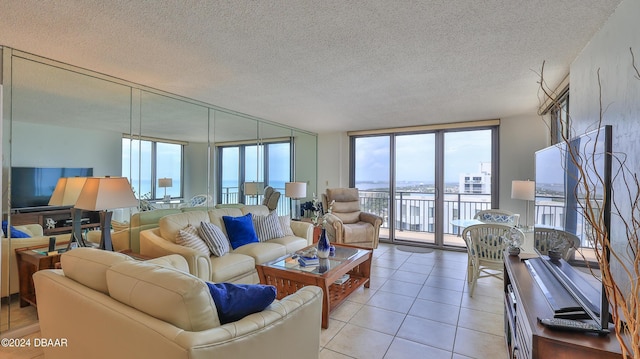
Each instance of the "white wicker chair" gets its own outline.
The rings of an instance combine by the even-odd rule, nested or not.
[[[488,210],[484,210],[477,212],[473,219],[475,219],[485,223],[495,223],[512,226],[518,226],[519,222],[519,216],[521,215],[506,210],[494,209],[490,209]]]
[[[563,259],[568,260],[572,258],[576,250],[580,247],[580,239],[574,234],[564,231],[551,228],[544,228],[536,227],[534,230],[534,247],[540,254],[547,255],[550,250],[552,250],[560,252]]]
[[[476,224],[468,227],[464,229],[462,236],[466,243],[468,255],[468,268],[467,279],[469,286],[469,295],[473,296],[476,283],[479,278],[491,276],[502,278],[503,265],[503,254],[511,242],[519,241],[519,243],[523,243],[525,237],[523,232],[515,227],[499,224]]]
[[[179,206],[180,208],[189,207],[201,207],[213,205],[213,200],[211,196],[209,195],[203,194],[199,194],[201,195],[196,195],[191,198],[188,202],[184,203]]]

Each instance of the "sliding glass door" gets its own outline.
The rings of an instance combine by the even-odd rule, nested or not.
[[[498,199],[491,191],[495,187],[496,149],[497,127],[428,131],[409,133],[393,133],[381,135],[352,137],[352,168],[351,185],[360,189],[361,205],[363,209],[381,216],[384,220],[379,237],[395,242],[443,246],[465,246],[460,237],[462,227],[456,225],[458,219],[471,219],[479,210],[491,208],[492,201]]]
[[[493,138],[491,129],[484,130],[470,130],[444,133],[444,174],[444,182],[443,223],[444,227],[443,240],[444,245],[464,247],[465,243],[460,236],[463,227],[453,225],[455,220],[472,219],[478,211],[491,208],[492,198],[492,173],[494,162],[492,158]]]
[[[394,239],[413,242],[435,244],[435,208],[436,204],[435,167],[435,133],[430,133],[399,135],[395,136],[394,187],[394,207],[395,211],[394,232]]]

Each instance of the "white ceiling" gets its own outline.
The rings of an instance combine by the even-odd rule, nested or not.
[[[371,0],[367,1],[305,0],[273,1],[139,1],[118,0],[68,1],[0,0],[0,44],[244,113],[318,133],[498,118],[534,113],[538,105],[537,90],[538,73],[545,60],[545,79],[553,87],[567,74],[571,62],[622,0],[504,0],[458,1],[451,0],[409,1]]]

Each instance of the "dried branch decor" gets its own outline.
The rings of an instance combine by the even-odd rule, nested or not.
[[[588,229],[587,237],[595,243],[595,253],[601,272],[600,279],[604,286],[610,306],[610,312],[615,328],[615,335],[622,348],[623,358],[640,359],[640,245],[638,234],[640,227],[640,184],[637,173],[633,172],[627,164],[625,153],[612,152],[612,185],[610,198],[604,198],[600,192],[605,183],[602,173],[597,173],[595,165],[599,154],[589,152],[571,145],[570,136],[566,136],[567,130],[562,128],[562,140],[567,144],[567,153],[570,159],[577,168],[577,183],[576,194],[585,199],[578,202]],[[556,94],[545,84],[543,62],[539,85],[540,93],[544,101],[550,101],[553,109],[560,110],[562,105],[556,100]],[[599,69],[597,73],[599,100],[599,119],[595,125],[598,129],[602,128],[606,108],[602,105],[602,87]],[[612,227],[616,226],[622,230],[615,232],[621,237],[612,243],[604,217],[610,205],[610,209]],[[633,51],[630,49],[634,79],[640,80],[640,73],[636,66]],[[620,243],[620,239],[624,239],[628,243]],[[596,137],[603,135],[598,130]]]

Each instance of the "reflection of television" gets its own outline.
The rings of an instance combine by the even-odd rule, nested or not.
[[[49,168],[27,167],[11,167],[11,209],[17,209],[47,206],[50,198],[60,177],[87,177],[93,175],[93,168]]]
[[[536,184],[535,211],[535,226],[558,229],[575,234],[580,240],[581,253],[593,253],[594,244],[590,237],[590,228],[583,214],[583,208],[588,205],[592,206],[596,212],[602,213],[602,224],[609,232],[611,207],[609,201],[611,190],[611,155],[612,151],[611,126],[604,126],[598,130],[590,132],[570,140],[538,151],[535,156]],[[605,291],[600,282],[584,269],[586,263],[580,254],[568,260],[552,261],[546,253],[538,253],[541,257],[530,262],[527,266],[534,273],[534,277],[542,288],[557,316],[593,320],[604,329],[608,328],[609,309]],[[590,193],[584,193],[583,187],[578,184],[585,178],[589,179]],[[589,262],[591,267],[597,267],[597,263]],[[575,163],[580,163],[579,168]]]

